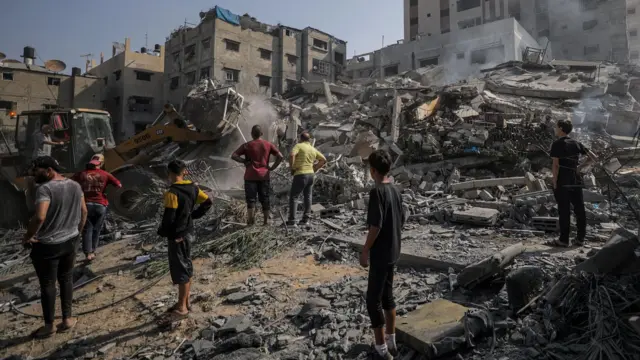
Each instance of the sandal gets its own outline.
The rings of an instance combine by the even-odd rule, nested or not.
[[[177,308],[177,304],[175,304],[171,306],[166,310],[166,313],[174,312]],[[190,312],[192,309],[191,305],[190,304],[187,306],[187,310]]]
[[[43,326],[36,330],[31,333],[31,337],[38,339],[44,339],[49,338],[55,334],[57,329],[53,328],[47,332],[46,328]]]
[[[189,312],[185,313],[186,314],[181,314],[175,311],[171,311],[164,317],[158,321],[158,326],[168,326],[172,324],[188,318],[189,314]]]
[[[71,323],[71,325],[67,326],[63,322],[57,325],[57,332],[58,332],[62,333],[67,332],[75,327],[78,321],[78,320],[74,318]]]

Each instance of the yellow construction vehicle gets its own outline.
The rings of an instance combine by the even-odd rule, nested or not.
[[[131,220],[142,220],[154,216],[158,209],[144,205],[145,200],[161,193],[166,177],[166,164],[168,160],[178,158],[187,161],[194,181],[208,169],[207,157],[215,154],[224,144],[223,138],[236,130],[244,98],[229,87],[217,87],[212,85],[208,89],[192,92],[183,105],[183,110],[196,117],[196,121],[188,121],[170,105],[166,105],[157,119],[144,130],[119,144],[115,143],[112,133],[110,114],[106,111],[90,109],[66,109],[26,111],[17,116],[15,134],[15,151],[0,156],[0,227],[7,227],[25,223],[32,208],[35,185],[28,173],[33,151],[33,134],[46,123],[54,129],[52,137],[65,141],[63,146],[53,146],[52,155],[60,164],[67,176],[84,169],[86,164],[95,153],[102,153],[105,157],[104,169],[117,177],[124,186],[119,189],[108,189],[107,193],[112,211]]]

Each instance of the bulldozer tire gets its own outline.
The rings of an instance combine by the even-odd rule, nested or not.
[[[163,208],[163,188],[162,183],[158,176],[151,172],[142,168],[131,168],[113,174],[121,182],[122,187],[113,191],[109,191],[107,195],[111,210],[116,214],[134,221],[142,221],[155,218]]]
[[[0,199],[2,199],[2,203],[0,207],[0,228],[18,228],[22,226],[26,226],[29,220],[29,215],[25,193],[17,190],[15,188],[12,184],[5,180],[0,180]]]

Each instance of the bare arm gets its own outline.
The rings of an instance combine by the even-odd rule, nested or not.
[[[375,242],[377,238],[381,228],[373,226],[369,226],[369,228],[363,250],[367,252],[371,249]]]
[[[231,158],[235,161],[242,164],[246,164],[247,162],[247,160],[243,158],[235,153],[234,153]]]
[[[32,240],[39,230],[44,222],[46,218],[46,216],[50,203],[49,201],[42,201],[38,203],[37,202],[34,216],[30,220],[26,233],[23,239],[23,243],[34,242],[38,242]]]
[[[283,155],[279,152],[278,153],[276,156],[276,160],[272,166],[270,168],[269,166],[269,171],[273,171],[276,169],[277,169],[284,159]]]

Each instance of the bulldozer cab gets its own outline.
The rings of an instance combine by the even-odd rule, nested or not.
[[[35,135],[45,123],[53,128],[52,139],[65,142],[65,145],[52,147],[51,154],[60,164],[64,169],[65,174],[82,170],[93,154],[115,146],[115,142],[113,137],[109,113],[101,110],[85,109],[57,109],[53,110],[24,111],[17,118],[15,139],[17,148],[22,158],[30,161],[33,157],[35,146]]]

